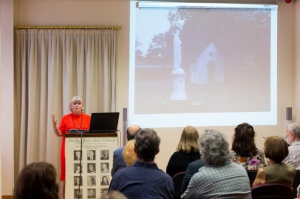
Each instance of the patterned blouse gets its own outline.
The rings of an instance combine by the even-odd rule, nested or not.
[[[231,151],[231,158],[232,162],[234,162],[244,167],[245,169],[250,170],[257,170],[262,167],[266,166],[265,160],[264,157],[264,153],[262,150],[258,149],[257,150],[257,155],[252,157],[242,157],[238,156],[235,152]]]

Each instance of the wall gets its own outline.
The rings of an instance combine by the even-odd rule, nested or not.
[[[0,2],[1,38],[1,43],[0,78],[0,117],[0,127],[1,137],[0,135],[1,150],[3,153],[1,155],[1,171],[2,185],[2,194],[7,195],[12,193],[13,182],[14,160],[13,162],[14,154],[13,142],[14,138],[13,117],[13,84],[13,29],[13,9],[14,1],[8,0],[1,0]]]
[[[58,1],[24,0],[19,0],[16,9],[15,15],[16,21],[15,25],[99,25],[122,26],[122,30],[118,31],[117,54],[117,111],[122,112],[123,107],[127,107],[128,101],[128,78],[129,56],[129,0],[101,0],[97,1],[93,0],[62,0]],[[259,148],[263,147],[263,138],[272,135],[285,136],[285,108],[290,106],[294,107],[294,43],[294,3],[288,4],[279,1],[278,17],[279,15],[278,26],[278,125],[274,126],[254,126],[257,133],[257,144]],[[167,128],[165,129],[155,129],[161,138],[161,148],[156,160],[160,168],[165,170],[169,158],[174,151],[179,140],[182,128]],[[217,127],[217,129],[225,133],[231,143],[234,126],[230,127]],[[120,120],[119,129],[122,129],[122,123],[123,119],[121,116]],[[205,127],[198,127],[200,133]],[[6,194],[10,190],[5,190]]]
[[[297,1],[295,4],[295,17],[294,15],[295,23],[295,64],[295,81],[295,103],[296,111],[295,109],[296,117],[296,121],[299,121],[300,119],[300,90],[297,88],[300,88],[300,1]]]

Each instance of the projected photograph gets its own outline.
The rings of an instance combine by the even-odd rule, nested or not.
[[[175,9],[162,8],[158,9],[135,9],[135,32],[134,91],[134,114],[157,114],[180,113],[213,113],[236,112],[268,112],[271,108],[271,15],[269,9],[239,9],[213,9],[207,8],[191,9],[187,8]]]

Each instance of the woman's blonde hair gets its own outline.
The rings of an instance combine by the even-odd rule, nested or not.
[[[76,102],[80,102],[83,106],[83,101],[82,100],[79,96],[75,96],[71,99],[70,106],[70,110],[72,113],[71,105]],[[84,108],[82,105],[82,110],[83,112]]]
[[[199,134],[195,127],[189,126],[188,126],[184,128],[181,135],[180,141],[178,145],[176,150],[181,152],[188,153],[195,152],[199,152],[198,143]]]
[[[134,146],[135,140],[131,140],[129,141],[128,141],[123,150],[122,154],[125,162],[127,166],[128,167],[132,165],[137,159],[137,156],[134,150]]]

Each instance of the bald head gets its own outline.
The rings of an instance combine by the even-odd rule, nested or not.
[[[129,126],[127,129],[127,139],[128,141],[134,139],[135,136],[137,132],[141,129],[140,126],[136,125],[131,125],[133,126]]]

